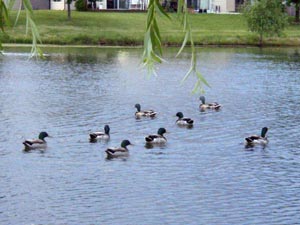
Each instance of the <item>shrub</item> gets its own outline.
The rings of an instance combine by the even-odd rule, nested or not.
[[[75,4],[76,10],[79,11],[86,11],[87,9],[86,5],[85,0],[77,0]]]

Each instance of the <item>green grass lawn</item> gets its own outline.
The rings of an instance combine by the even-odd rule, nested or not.
[[[142,45],[146,21],[146,13],[127,13],[105,12],[82,12],[72,11],[72,21],[67,21],[67,11],[50,11],[39,10],[34,11],[35,19],[39,29],[43,44],[83,45]],[[258,42],[258,36],[248,31],[246,23],[242,15],[230,14],[190,14],[190,19],[193,31],[194,41],[197,45],[256,45]],[[164,45],[180,45],[183,39],[183,33],[177,20],[177,14],[170,14],[172,20],[160,18],[159,24]],[[6,35],[1,34],[0,37],[3,43],[31,43],[30,35],[25,35],[25,13],[22,12],[16,27],[12,28],[6,27]],[[289,25],[286,29],[282,37],[270,38],[265,39],[265,45],[300,45],[300,25]],[[12,11],[11,18],[13,21],[17,13]]]

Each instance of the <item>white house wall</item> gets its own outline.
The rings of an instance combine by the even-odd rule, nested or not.
[[[206,9],[207,10],[211,10],[212,1],[208,0],[200,0],[200,4],[199,8],[203,10]]]
[[[101,0],[103,1],[98,1],[96,2],[98,10],[99,9],[107,9],[107,1],[105,0]]]
[[[51,0],[50,5],[51,10],[66,10],[67,8],[67,1],[65,0],[57,1]],[[75,8],[75,1],[72,1],[71,6],[71,10],[74,10]]]
[[[131,4],[130,8],[133,9],[146,9],[148,1],[146,0],[131,0]]]
[[[227,12],[235,12],[235,0],[227,0]]]
[[[65,5],[64,0],[59,1],[55,1],[51,0],[50,4],[51,10],[63,10],[65,9]]]
[[[217,6],[220,7],[220,12],[223,13],[221,12],[226,12],[227,6],[226,1],[222,0],[214,0],[214,3],[213,10],[216,11],[216,8]]]
[[[220,12],[223,13],[230,12],[234,12],[235,10],[235,0],[214,0],[213,3],[214,3],[213,8],[214,11],[216,11],[216,6],[220,7]]]

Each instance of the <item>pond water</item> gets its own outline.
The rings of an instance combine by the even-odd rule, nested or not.
[[[142,49],[57,48],[44,50],[49,53],[45,60],[28,60],[28,55],[17,49],[10,48],[0,60],[0,224],[297,224],[300,220],[300,141],[299,137],[300,105],[300,49],[210,48],[198,48],[200,70],[211,86],[205,93],[207,101],[218,101],[224,107],[219,111],[199,112],[199,96],[190,93],[196,79],[190,78],[181,85],[182,79],[190,64],[188,51],[174,60],[175,50],[167,50],[165,57],[167,62],[157,67],[158,75],[149,78],[140,64]],[[24,152],[22,142],[25,138],[33,138],[44,130],[54,137],[48,139],[47,150]],[[123,139],[129,139],[135,146],[129,146],[130,155],[127,159],[106,160],[105,151],[107,147],[119,146]],[[263,126],[269,127],[269,144],[265,147],[245,148],[243,143],[246,136],[260,132]],[[145,147],[144,136],[155,133],[160,126],[169,130],[166,136],[169,142],[164,146]],[[106,123],[111,126],[111,138],[109,142],[89,143],[88,134],[93,131],[102,130]],[[143,109],[153,109],[158,112],[157,118],[136,120],[134,116],[136,103],[140,103]],[[194,128],[188,129],[176,126],[175,114],[179,111],[195,120]]]

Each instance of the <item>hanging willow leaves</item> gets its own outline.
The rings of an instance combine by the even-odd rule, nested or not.
[[[27,35],[29,31],[31,31],[32,39],[32,43],[31,56],[38,56],[43,57],[42,51],[41,50],[38,46],[38,43],[42,43],[38,30],[35,23],[33,19],[33,11],[30,0],[25,0],[21,1],[23,2],[24,9],[26,13],[26,21],[27,19],[26,26],[26,33]]]
[[[147,67],[148,73],[148,74],[152,74],[152,73],[156,74],[154,67],[155,63],[160,63],[164,60],[160,57],[162,56],[162,46],[161,37],[159,29],[157,22],[157,15],[162,15],[169,19],[171,18],[165,13],[158,0],[150,0],[148,7],[148,11],[147,22],[146,31],[144,39],[144,45],[143,62],[146,67]]]
[[[43,54],[41,50],[38,46],[39,43],[42,43],[41,40],[37,27],[33,18],[33,11],[30,0],[21,0],[20,3],[19,8],[15,22],[15,27],[16,25],[23,5],[26,15],[26,34],[27,36],[30,31],[32,38],[32,42],[31,57],[36,56],[44,57],[43,56]],[[9,24],[8,12],[15,4],[15,0],[11,0],[3,1],[5,0],[0,0],[0,14],[1,18],[0,27],[3,33],[4,31],[4,26]]]
[[[159,28],[157,22],[157,16],[160,15],[170,19],[169,15],[163,9],[158,0],[149,0],[148,11],[146,31],[144,39],[144,47],[143,62],[146,67],[149,74],[156,74],[154,66],[156,63],[160,63],[163,61],[162,56],[162,40],[160,34]],[[185,36],[181,46],[176,56],[176,57],[180,55],[187,44],[190,43],[191,55],[191,63],[190,67],[188,71],[183,78],[182,82],[186,80],[190,75],[194,74],[197,80],[193,90],[194,93],[204,91],[203,85],[210,86],[197,68],[197,56],[192,34],[192,29],[189,20],[187,5],[185,0],[178,0],[177,17],[184,32]]]
[[[0,0],[0,28],[4,34],[5,30],[4,29],[5,25],[9,25],[8,11],[6,5],[3,1],[4,0]],[[0,50],[2,50],[2,45],[0,41]]]

